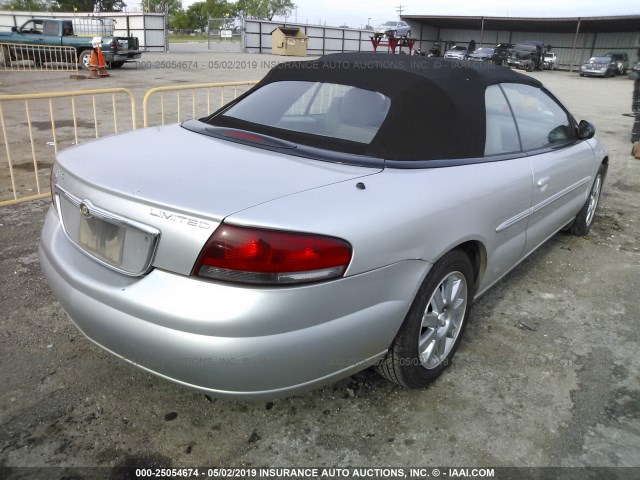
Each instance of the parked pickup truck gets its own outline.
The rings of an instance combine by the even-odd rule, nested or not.
[[[70,46],[76,49],[78,57],[78,62],[82,68],[88,69],[89,65],[92,46],[92,40],[94,36],[103,38],[101,49],[106,63],[112,68],[119,68],[128,60],[140,58],[141,54],[138,39],[134,37],[119,37],[101,35],[107,31],[98,29],[91,33],[84,29],[79,36],[75,30],[80,30],[80,26],[72,20],[56,19],[31,19],[19,27],[12,27],[10,32],[0,32],[0,49],[6,65],[10,65],[12,61],[25,60],[31,60],[38,64],[52,61],[51,56],[52,50],[33,48],[20,48],[20,45]],[[62,58],[57,58],[53,61],[66,61]],[[18,44],[17,46],[3,45],[4,44]]]

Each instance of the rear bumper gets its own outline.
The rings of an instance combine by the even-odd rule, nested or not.
[[[105,53],[104,57],[105,57],[105,62],[134,60],[135,59],[141,58],[142,53],[139,51],[134,51],[132,52],[112,54],[110,53]]]
[[[214,396],[247,399],[271,398],[289,395],[328,383],[362,370],[383,356],[403,321],[420,283],[431,265],[418,260],[402,262],[370,272],[330,282],[294,288],[248,288],[203,281],[155,269],[144,277],[125,277],[98,264],[77,250],[65,236],[55,213],[51,209],[46,218],[39,249],[41,267],[54,293],[73,322],[90,340],[106,350],[145,370],[175,382],[204,391]]]

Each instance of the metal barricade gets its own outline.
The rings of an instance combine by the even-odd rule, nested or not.
[[[17,71],[70,72],[78,73],[78,59],[76,47],[68,46],[32,45],[26,44],[4,43],[0,45],[0,71],[4,72]]]
[[[0,95],[0,139],[5,144],[0,146],[0,207],[46,197],[50,194],[48,182],[55,155],[61,149],[107,134],[124,132],[137,129],[136,104],[132,91],[122,88],[112,88],[40,94]],[[255,85],[258,81],[247,81],[160,87],[151,89],[145,94],[143,104],[144,126],[148,126],[176,122],[213,112]],[[131,112],[125,119],[122,113],[125,109]]]
[[[37,94],[11,95],[0,95],[0,138],[4,144],[0,149],[0,206],[13,204],[49,196],[49,182],[50,170],[58,150],[107,134],[136,130],[137,123],[135,98],[130,90],[122,88],[103,89]],[[131,113],[124,115],[123,110]]]
[[[245,81],[243,82],[230,82],[160,87],[150,89],[145,95],[143,101],[143,125],[146,127],[154,125],[179,122],[187,118],[195,118],[200,115],[204,116],[221,107],[256,84],[258,81]],[[155,96],[159,96],[159,102],[154,104],[149,101]]]

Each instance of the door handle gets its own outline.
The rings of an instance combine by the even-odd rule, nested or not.
[[[542,177],[544,178],[540,178],[537,182],[537,186],[541,188],[544,188],[548,183],[550,179],[550,177]]]

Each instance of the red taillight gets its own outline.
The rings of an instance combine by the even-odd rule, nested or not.
[[[321,281],[339,277],[343,275],[351,259],[352,251],[350,244],[343,240],[337,238],[311,234],[235,226],[222,224],[216,230],[207,242],[194,267],[192,275],[233,282],[263,284],[289,284]]]
[[[228,132],[223,133],[223,135],[231,137],[249,141],[257,143],[262,143],[265,141],[260,137],[242,132],[232,131],[230,131]]]
[[[110,49],[114,51],[118,49],[118,43],[114,40],[113,39],[110,43]]]

